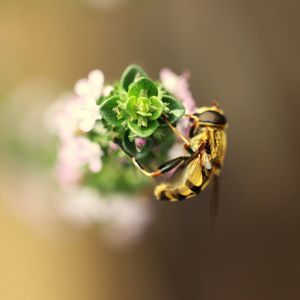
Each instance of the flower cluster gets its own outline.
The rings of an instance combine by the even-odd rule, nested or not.
[[[183,93],[177,96],[173,92],[166,83],[170,81],[170,77],[174,78],[173,81],[176,86],[176,80],[183,82],[184,78],[178,77],[170,71],[161,82],[151,80],[142,68],[136,65],[131,65],[123,73],[120,81],[115,84],[113,89],[108,97],[100,98],[100,113],[103,122],[108,131],[113,135],[114,139],[126,152],[149,165],[154,165],[166,159],[168,149],[174,144],[175,139],[170,130],[166,125],[165,118],[171,123],[175,124],[181,119],[186,110],[184,105],[184,101],[186,97]],[[185,88],[189,87],[186,83]]]
[[[78,80],[74,88],[74,92],[65,96],[53,105],[50,114],[50,123],[59,140],[59,145],[57,169],[59,180],[63,187],[84,186],[91,186],[109,192],[119,191],[124,192],[131,192],[149,184],[148,180],[135,171],[129,160],[125,159],[126,154],[136,157],[139,161],[149,166],[156,166],[167,158],[169,149],[176,143],[176,139],[165,122],[165,118],[172,124],[186,127],[182,117],[185,112],[191,113],[195,107],[195,103],[188,86],[188,74],[177,75],[168,69],[163,69],[160,74],[160,81],[153,81],[142,68],[136,65],[130,65],[123,73],[120,80],[113,85],[105,85],[104,74],[99,70],[95,70],[89,73],[87,78]],[[108,177],[111,181],[107,182]]]
[[[87,135],[95,126],[96,122],[101,119],[99,112],[99,107],[96,102],[99,97],[103,94],[106,88],[104,86],[104,76],[101,71],[95,70],[90,73],[87,79],[81,79],[75,84],[74,93],[65,96],[52,106],[50,113],[50,123],[52,128],[59,138],[60,142],[57,170],[60,183],[65,187],[69,187],[79,183],[83,175],[84,166],[87,166],[89,171],[93,173],[97,173],[101,170],[102,164],[101,158],[103,154],[101,147],[98,143],[93,142]]]
[[[130,226],[138,228],[144,228],[149,219],[145,212],[145,208],[136,201],[130,201],[133,194],[144,199],[147,195],[147,188],[153,183],[136,169],[127,156],[132,156],[138,158],[139,162],[150,168],[156,167],[167,159],[169,155],[179,144],[164,120],[166,120],[175,126],[182,124],[182,117],[186,111],[190,113],[195,108],[195,103],[189,90],[186,74],[178,75],[167,69],[161,70],[160,81],[152,81],[143,69],[136,65],[131,65],[123,73],[120,80],[111,85],[104,85],[104,74],[98,70],[91,71],[87,78],[79,80],[75,85],[73,92],[63,97],[51,107],[49,122],[59,141],[59,146],[57,162],[58,179],[62,186],[67,189],[72,200],[65,202],[63,209],[63,213],[67,218],[79,223],[89,224],[95,222],[107,224],[116,231],[120,231],[121,226]],[[122,217],[121,210],[127,211],[130,216]],[[111,219],[118,220],[112,224]]]

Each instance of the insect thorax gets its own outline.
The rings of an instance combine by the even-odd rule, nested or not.
[[[221,128],[210,126],[201,126],[195,136],[191,140],[190,144],[193,151],[196,153],[203,143],[207,144],[206,145],[205,150],[209,157],[212,163],[216,162],[222,164],[223,162],[226,146],[226,136],[225,131]]]

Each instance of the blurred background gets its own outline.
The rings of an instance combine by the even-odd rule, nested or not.
[[[198,299],[300,299],[300,268],[299,167],[299,130],[300,26],[298,1],[274,1],[144,0],[0,0],[0,111],[1,138],[0,163],[0,300],[52,299],[63,300],[99,299],[103,300]],[[72,89],[74,82],[96,68],[101,68],[109,81],[118,78],[125,67],[132,62],[141,64],[153,78],[158,78],[159,70],[166,65],[179,74],[184,70],[191,70],[191,89],[200,106],[209,104],[212,99],[217,99],[227,114],[230,126],[228,130],[229,145],[220,187],[220,220],[216,229],[211,231],[208,218],[209,189],[196,201],[187,201],[176,206],[153,201],[156,217],[154,223],[139,243],[126,249],[107,246],[93,228],[84,230],[68,226],[53,218],[51,205],[46,206],[45,197],[56,197],[51,189],[45,191],[48,175],[40,170],[40,166],[49,164],[50,159],[39,158],[39,153],[51,148],[51,143],[40,127],[44,109],[63,91]],[[26,149],[19,147],[20,139],[29,142]],[[33,164],[30,155],[32,149],[37,153]]]

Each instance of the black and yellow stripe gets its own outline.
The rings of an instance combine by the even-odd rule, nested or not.
[[[190,163],[185,171],[185,177],[184,175],[182,183],[178,183],[170,184],[163,183],[157,186],[154,193],[157,199],[163,201],[176,202],[185,200],[185,199],[193,197],[200,193],[208,184],[212,175],[212,171],[208,173],[203,171],[201,164],[201,159],[199,155]]]
[[[205,189],[208,178],[199,186],[194,185],[191,181],[187,180],[186,179],[185,183],[178,187],[179,186],[168,184],[161,184],[156,187],[155,192],[154,192],[157,199],[161,201],[176,202],[182,201],[184,200],[195,196]]]

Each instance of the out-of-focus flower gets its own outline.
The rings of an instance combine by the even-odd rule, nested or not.
[[[102,162],[101,158],[103,154],[102,150],[98,144],[92,142],[85,137],[78,136],[68,140],[64,141],[61,146],[59,153],[57,171],[59,180],[63,187],[68,187],[77,184],[80,180],[82,172],[82,167],[87,165],[91,172],[96,173],[100,171],[102,167]]]
[[[73,137],[75,133],[78,129],[78,116],[77,118],[79,108],[81,107],[81,103],[77,97],[71,94],[62,97],[50,107],[46,117],[46,121],[48,126],[62,141],[67,140]]]
[[[94,128],[96,121],[100,119],[99,107],[96,102],[100,97],[103,93],[104,89],[104,76],[101,70],[94,70],[89,73],[88,78],[84,79],[80,79],[75,85],[74,89],[76,94],[79,98],[80,105],[78,108],[76,115],[78,119],[78,127],[84,132],[88,132]]]
[[[81,166],[87,164],[91,172],[95,173],[100,171],[102,166],[101,157],[103,153],[99,145],[99,144],[94,143],[84,137],[74,137],[73,139],[69,140],[63,144],[59,154],[59,160],[72,165],[77,166]]]
[[[116,143],[112,142],[109,143],[109,148],[111,151],[115,151],[120,149],[118,145]]]
[[[192,94],[189,88],[188,79],[189,81],[190,74],[186,72],[180,75],[175,74],[174,72],[167,68],[163,68],[160,73],[160,78],[163,85],[167,91],[171,93],[180,100],[181,100],[186,109],[186,113],[189,114],[194,112],[196,106],[196,102],[193,98]],[[178,121],[177,128],[185,135],[187,135],[189,131],[189,121],[187,118],[183,118]]]
[[[108,226],[103,233],[107,239],[112,244],[116,246],[129,245],[127,244],[135,242],[140,239],[142,235],[150,224],[153,218],[153,216],[151,208],[145,199],[141,199],[137,197],[133,197],[129,195],[118,195],[111,199],[111,218]]]
[[[85,188],[81,188],[73,191],[64,195],[64,199],[61,204],[61,214],[69,221],[76,226],[86,226],[90,225],[94,223],[100,222],[109,218],[109,213],[106,208],[107,204],[100,196],[96,191],[91,189]]]
[[[166,90],[172,94],[177,98],[182,101],[183,105],[185,106],[187,114],[188,113],[192,113],[196,107],[196,103],[193,97],[189,88],[188,80],[190,75],[186,72],[181,75],[178,75],[173,72],[169,69],[165,68],[161,70],[160,74],[160,78],[162,83]]]
[[[59,162],[56,167],[56,172],[58,181],[62,188],[72,188],[78,185],[82,177],[82,169],[77,166],[61,162]]]
[[[76,94],[80,97],[94,99],[98,99],[101,95],[103,91],[104,75],[102,71],[98,70],[94,70],[89,73],[87,78],[78,80],[74,88]]]
[[[103,196],[93,189],[83,188],[66,195],[66,199],[62,202],[61,211],[62,215],[69,221],[75,225],[84,227],[89,225],[96,224],[103,225],[100,228],[104,236],[114,245],[123,245],[138,240],[152,219],[152,213],[146,201],[127,195],[117,195]]]
[[[107,97],[107,96],[111,95],[110,94],[113,90],[113,86],[109,85],[107,85],[106,87],[105,85],[103,92],[103,96]]]
[[[79,108],[76,115],[78,120],[78,128],[84,132],[88,132],[92,130],[94,128],[96,121],[100,119],[99,108],[99,107],[94,99],[87,98],[85,101]]]
[[[62,141],[73,137],[77,130],[79,129],[84,132],[88,132],[94,128],[96,121],[100,119],[99,108],[97,101],[104,92],[104,76],[101,70],[95,70],[89,73],[88,78],[79,80],[75,85],[74,90],[75,94],[70,94],[62,97],[55,103],[49,111],[47,119],[48,127],[52,128]]]

